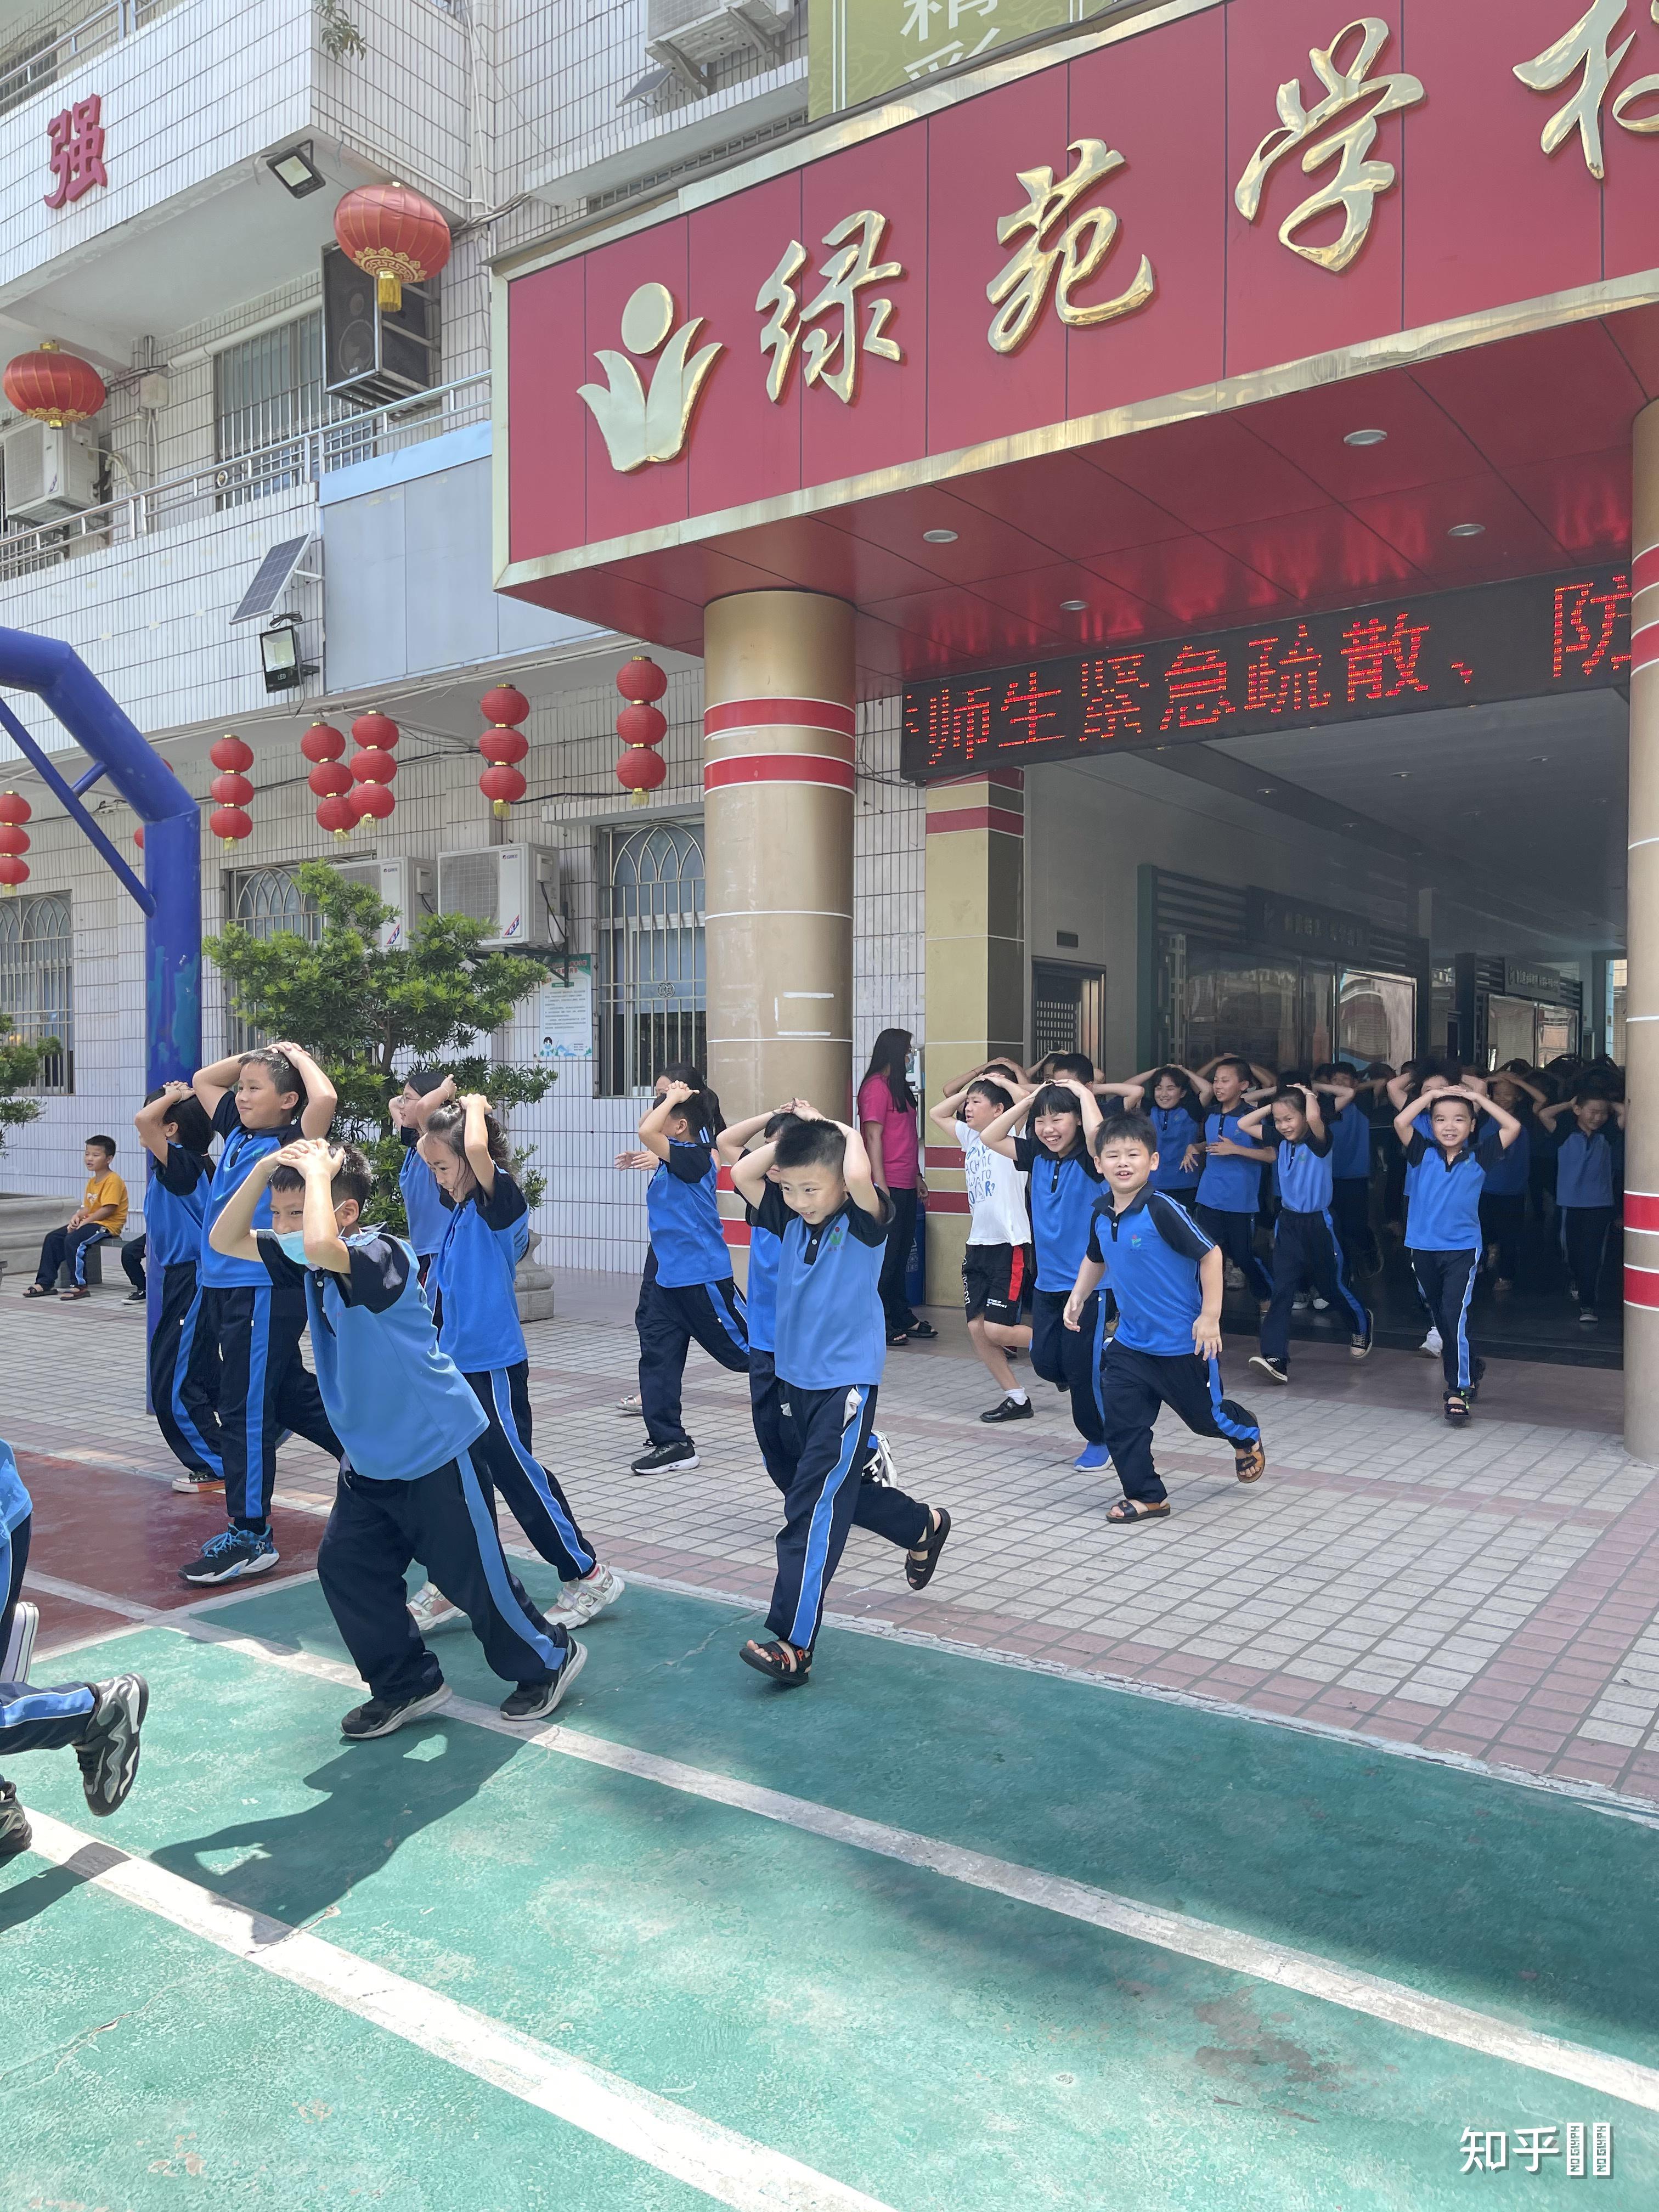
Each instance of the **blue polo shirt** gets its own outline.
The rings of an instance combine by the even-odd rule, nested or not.
[[[750,1206],[745,1210],[750,1230],[745,1308],[748,1340],[751,1350],[771,1353],[775,1349],[775,1309],[778,1276],[782,1249],[779,1232],[764,1225],[758,1210]]]
[[[1036,1290],[1047,1292],[1069,1292],[1087,1249],[1091,1213],[1101,1183],[1100,1171],[1086,1150],[1061,1158],[1048,1152],[1033,1136],[1023,1135],[1015,1139],[1014,1164],[1029,1177],[1028,1206],[1037,1261]]]
[[[1261,1201],[1261,1162],[1252,1158],[1206,1157],[1197,1189],[1196,1202],[1218,1212],[1256,1213]],[[1205,1116],[1204,1134],[1206,1144],[1220,1139],[1248,1144],[1261,1143],[1266,1139],[1239,1134],[1239,1112],[1213,1109]]]
[[[209,1192],[213,1175],[213,1163],[209,1157],[195,1154],[175,1144],[169,1144],[166,1163],[156,1162],[152,1154],[144,1206],[147,1255],[151,1262],[163,1267],[186,1263],[200,1267]]]
[[[200,1278],[204,1285],[214,1288],[265,1286],[273,1278],[257,1263],[215,1252],[209,1241],[210,1231],[230,1195],[239,1188],[258,1159],[301,1139],[304,1133],[298,1120],[274,1130],[248,1131],[240,1121],[234,1091],[226,1091],[212,1115],[213,1129],[225,1139],[208,1190],[202,1230]],[[270,1201],[268,1189],[261,1194],[251,1225],[255,1231],[270,1227]],[[284,1283],[278,1287],[290,1291],[298,1287]]]
[[[1484,1188],[1486,1195],[1509,1197],[1524,1195],[1528,1188],[1531,1156],[1531,1139],[1527,1124],[1523,1121],[1514,1142],[1501,1152],[1498,1159],[1488,1168]]]
[[[344,1449],[343,1468],[370,1480],[416,1480],[445,1465],[470,1446],[489,1425],[483,1407],[453,1362],[438,1346],[411,1245],[380,1229],[366,1227],[344,1237],[350,1265],[348,1275],[307,1267],[288,1257],[273,1232],[257,1234],[261,1259],[272,1283],[304,1290],[317,1381],[325,1413]]]
[[[528,1208],[522,1190],[507,1170],[497,1166],[489,1198],[477,1183],[459,1204],[440,1192],[447,1220],[444,1238],[428,1270],[438,1316],[438,1345],[464,1375],[510,1367],[527,1358],[514,1285],[514,1274],[529,1244]]]
[[[429,1260],[441,1247],[447,1228],[447,1215],[441,1194],[428,1165],[417,1151],[419,1133],[409,1127],[398,1132],[405,1152],[398,1176],[410,1240],[418,1256]]]
[[[1275,1167],[1281,1204],[1286,1209],[1297,1213],[1322,1214],[1328,1212],[1332,1199],[1334,1139],[1328,1127],[1319,1139],[1310,1131],[1301,1140],[1285,1139],[1270,1124],[1263,1128],[1261,1141],[1275,1146]]]
[[[806,1391],[878,1385],[885,1365],[885,1320],[878,1286],[892,1206],[884,1199],[881,1219],[863,1211],[850,1196],[825,1222],[811,1228],[787,1205],[778,1186],[769,1184],[757,1213],[762,1226],[780,1241],[775,1319],[775,1366],[781,1380]]]
[[[1213,1245],[1179,1202],[1146,1186],[1120,1212],[1115,1212],[1110,1192],[1101,1194],[1092,1206],[1086,1255],[1103,1267],[1120,1314],[1115,1340],[1127,1348],[1164,1357],[1195,1354],[1192,1327],[1203,1306],[1197,1264]]]
[[[1199,1170],[1187,1168],[1182,1164],[1187,1149],[1202,1139],[1200,1124],[1185,1103],[1170,1108],[1151,1107],[1148,1116],[1157,1133],[1158,1164],[1152,1173],[1152,1186],[1158,1190],[1192,1189],[1197,1182]]]
[[[1413,1137],[1407,1151],[1407,1164],[1419,1170],[1407,1223],[1407,1249],[1431,1251],[1479,1250],[1484,1243],[1478,1208],[1488,1170],[1503,1150],[1501,1131],[1489,1123],[1473,1145],[1465,1145],[1449,1157],[1419,1130]]]
[[[1608,1207],[1614,1203],[1615,1170],[1622,1165],[1623,1133],[1611,1120],[1601,1129],[1589,1135],[1565,1117],[1557,1127],[1556,1197],[1558,1206],[1569,1209]],[[1563,1127],[1571,1132],[1563,1137],[1559,1133]]]
[[[1370,1122],[1356,1098],[1334,1117],[1325,1111],[1326,1124],[1332,1138],[1332,1176],[1338,1180],[1369,1179],[1370,1161]]]
[[[669,1289],[726,1281],[732,1275],[732,1264],[720,1225],[716,1194],[717,1167],[710,1139],[692,1143],[669,1140],[669,1157],[657,1166],[647,1186],[647,1204],[650,1239],[659,1285]]]
[[[9,1443],[0,1441],[0,1530],[9,1536],[32,1512],[32,1501],[18,1472],[13,1450]]]
[[[1406,1148],[1407,1164],[1403,1184],[1404,1194],[1408,1204],[1413,1199],[1419,1178],[1419,1164],[1420,1155],[1414,1158],[1412,1145],[1408,1143]],[[1431,1124],[1428,1111],[1425,1109],[1417,1115],[1413,1124],[1414,1134],[1422,1138],[1428,1146],[1432,1146]]]

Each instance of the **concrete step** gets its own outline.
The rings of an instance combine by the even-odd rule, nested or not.
[[[79,1197],[0,1194],[0,1273],[33,1275],[38,1264],[41,1241],[51,1229],[63,1224],[75,1210]]]

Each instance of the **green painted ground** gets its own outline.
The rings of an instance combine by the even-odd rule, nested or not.
[[[159,1629],[110,1648],[153,1681],[144,1777],[108,1838],[654,2091],[908,2212],[1063,2206],[1085,2212],[1430,2212],[1515,2191],[1528,2208],[1577,2204],[1582,2188],[1559,2170],[1462,2177],[1461,2131],[1613,2120],[1616,2172],[1588,2201],[1633,2210],[1659,2202],[1659,2116],[858,1851],[443,1718],[371,1746],[339,1743],[340,1691]],[[595,1626],[570,1726],[1300,1946],[1524,2024],[1659,2065],[1657,1833],[1558,1799],[1291,1732],[866,1638],[827,1634],[810,1691],[780,1695],[735,1662],[748,1618],[717,1603],[637,1590]],[[179,2203],[301,2206],[362,2198],[425,2212],[704,2204],[696,2192],[31,1858],[0,1873],[0,2203],[143,2212]],[[263,1594],[224,1618],[240,1632],[338,1654],[318,1590],[305,1583]],[[13,1775],[27,1801],[86,1828],[72,1760],[33,1755]],[[465,1634],[438,1646],[456,1689],[483,1699],[496,1687]]]

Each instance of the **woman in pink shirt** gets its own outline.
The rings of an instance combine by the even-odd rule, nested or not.
[[[901,1345],[914,1338],[934,1338],[938,1331],[915,1314],[905,1298],[905,1275],[914,1240],[918,1196],[921,1188],[916,1097],[907,1079],[906,1066],[912,1034],[899,1029],[885,1029],[877,1036],[867,1072],[858,1091],[857,1114],[876,1185],[888,1193],[894,1208],[878,1281],[889,1345]]]

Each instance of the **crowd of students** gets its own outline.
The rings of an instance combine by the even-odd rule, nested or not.
[[[499,1120],[441,1069],[415,1069],[390,1110],[404,1144],[404,1237],[364,1221],[372,1177],[361,1152],[328,1138],[337,1101],[325,1074],[300,1045],[283,1041],[152,1091],[134,1123],[151,1163],[144,1208],[149,1266],[160,1275],[149,1352],[152,1402],[185,1491],[224,1495],[227,1522],[179,1572],[198,1587],[257,1577],[279,1559],[270,1515],[277,1445],[298,1432],[338,1462],[338,1485],[317,1562],[323,1594],[369,1694],[340,1724],[349,1740],[390,1734],[450,1695],[426,1638],[468,1621],[508,1691],[502,1715],[534,1723],[551,1715],[585,1663],[572,1632],[620,1596],[624,1583],[587,1542],[556,1475],[534,1455],[526,1346],[513,1281],[528,1241],[527,1206]],[[1482,1376],[1467,1324],[1482,1269],[1503,1296],[1519,1280],[1527,1205],[1542,1207],[1549,1161],[1561,1244],[1581,1322],[1590,1326],[1622,1177],[1623,1083],[1611,1064],[1511,1066],[1487,1079],[1440,1061],[1277,1073],[1234,1055],[1110,1080],[1084,1055],[1055,1054],[1032,1067],[996,1060],[951,1079],[929,1119],[960,1146],[972,1216],[962,1280],[970,1341],[1001,1393],[987,1425],[1035,1417],[1014,1358],[1067,1396],[1085,1471],[1113,1468],[1121,1490],[1104,1516],[1116,1528],[1170,1515],[1152,1443],[1160,1408],[1231,1447],[1237,1480],[1255,1483],[1267,1467],[1260,1424],[1223,1387],[1220,1319],[1228,1279],[1257,1304],[1256,1371],[1288,1386],[1291,1313],[1304,1302],[1334,1315],[1356,1360],[1370,1353],[1374,1321],[1358,1285],[1379,1266],[1382,1232],[1401,1237],[1443,1369],[1445,1419],[1467,1423]],[[875,1416],[889,1349],[933,1333],[903,1297],[921,1176],[904,1031],[881,1036],[849,1124],[797,1097],[728,1127],[701,1070],[665,1067],[618,1167],[646,1170],[649,1246],[637,1310],[641,1475],[695,1470],[699,1457],[682,1417],[682,1375],[691,1343],[748,1380],[757,1447],[783,1504],[767,1630],[738,1656],[783,1688],[807,1682],[830,1585],[854,1525],[894,1544],[910,1589],[930,1583],[952,1528],[949,1510],[902,1492]],[[137,1676],[40,1692],[26,1684],[33,1611],[20,1597],[31,1509],[9,1450],[0,1449],[0,1750],[73,1747],[94,1811],[112,1812],[131,1789],[149,1691]],[[88,1140],[87,1203],[46,1245],[34,1297],[127,1206],[109,1138]],[[544,1615],[507,1563],[495,1519],[499,1498],[561,1579],[561,1600]],[[722,1167],[747,1211],[748,1294],[738,1291],[715,1193]],[[0,1856],[26,1846],[28,1826],[10,1786],[0,1781]]]

